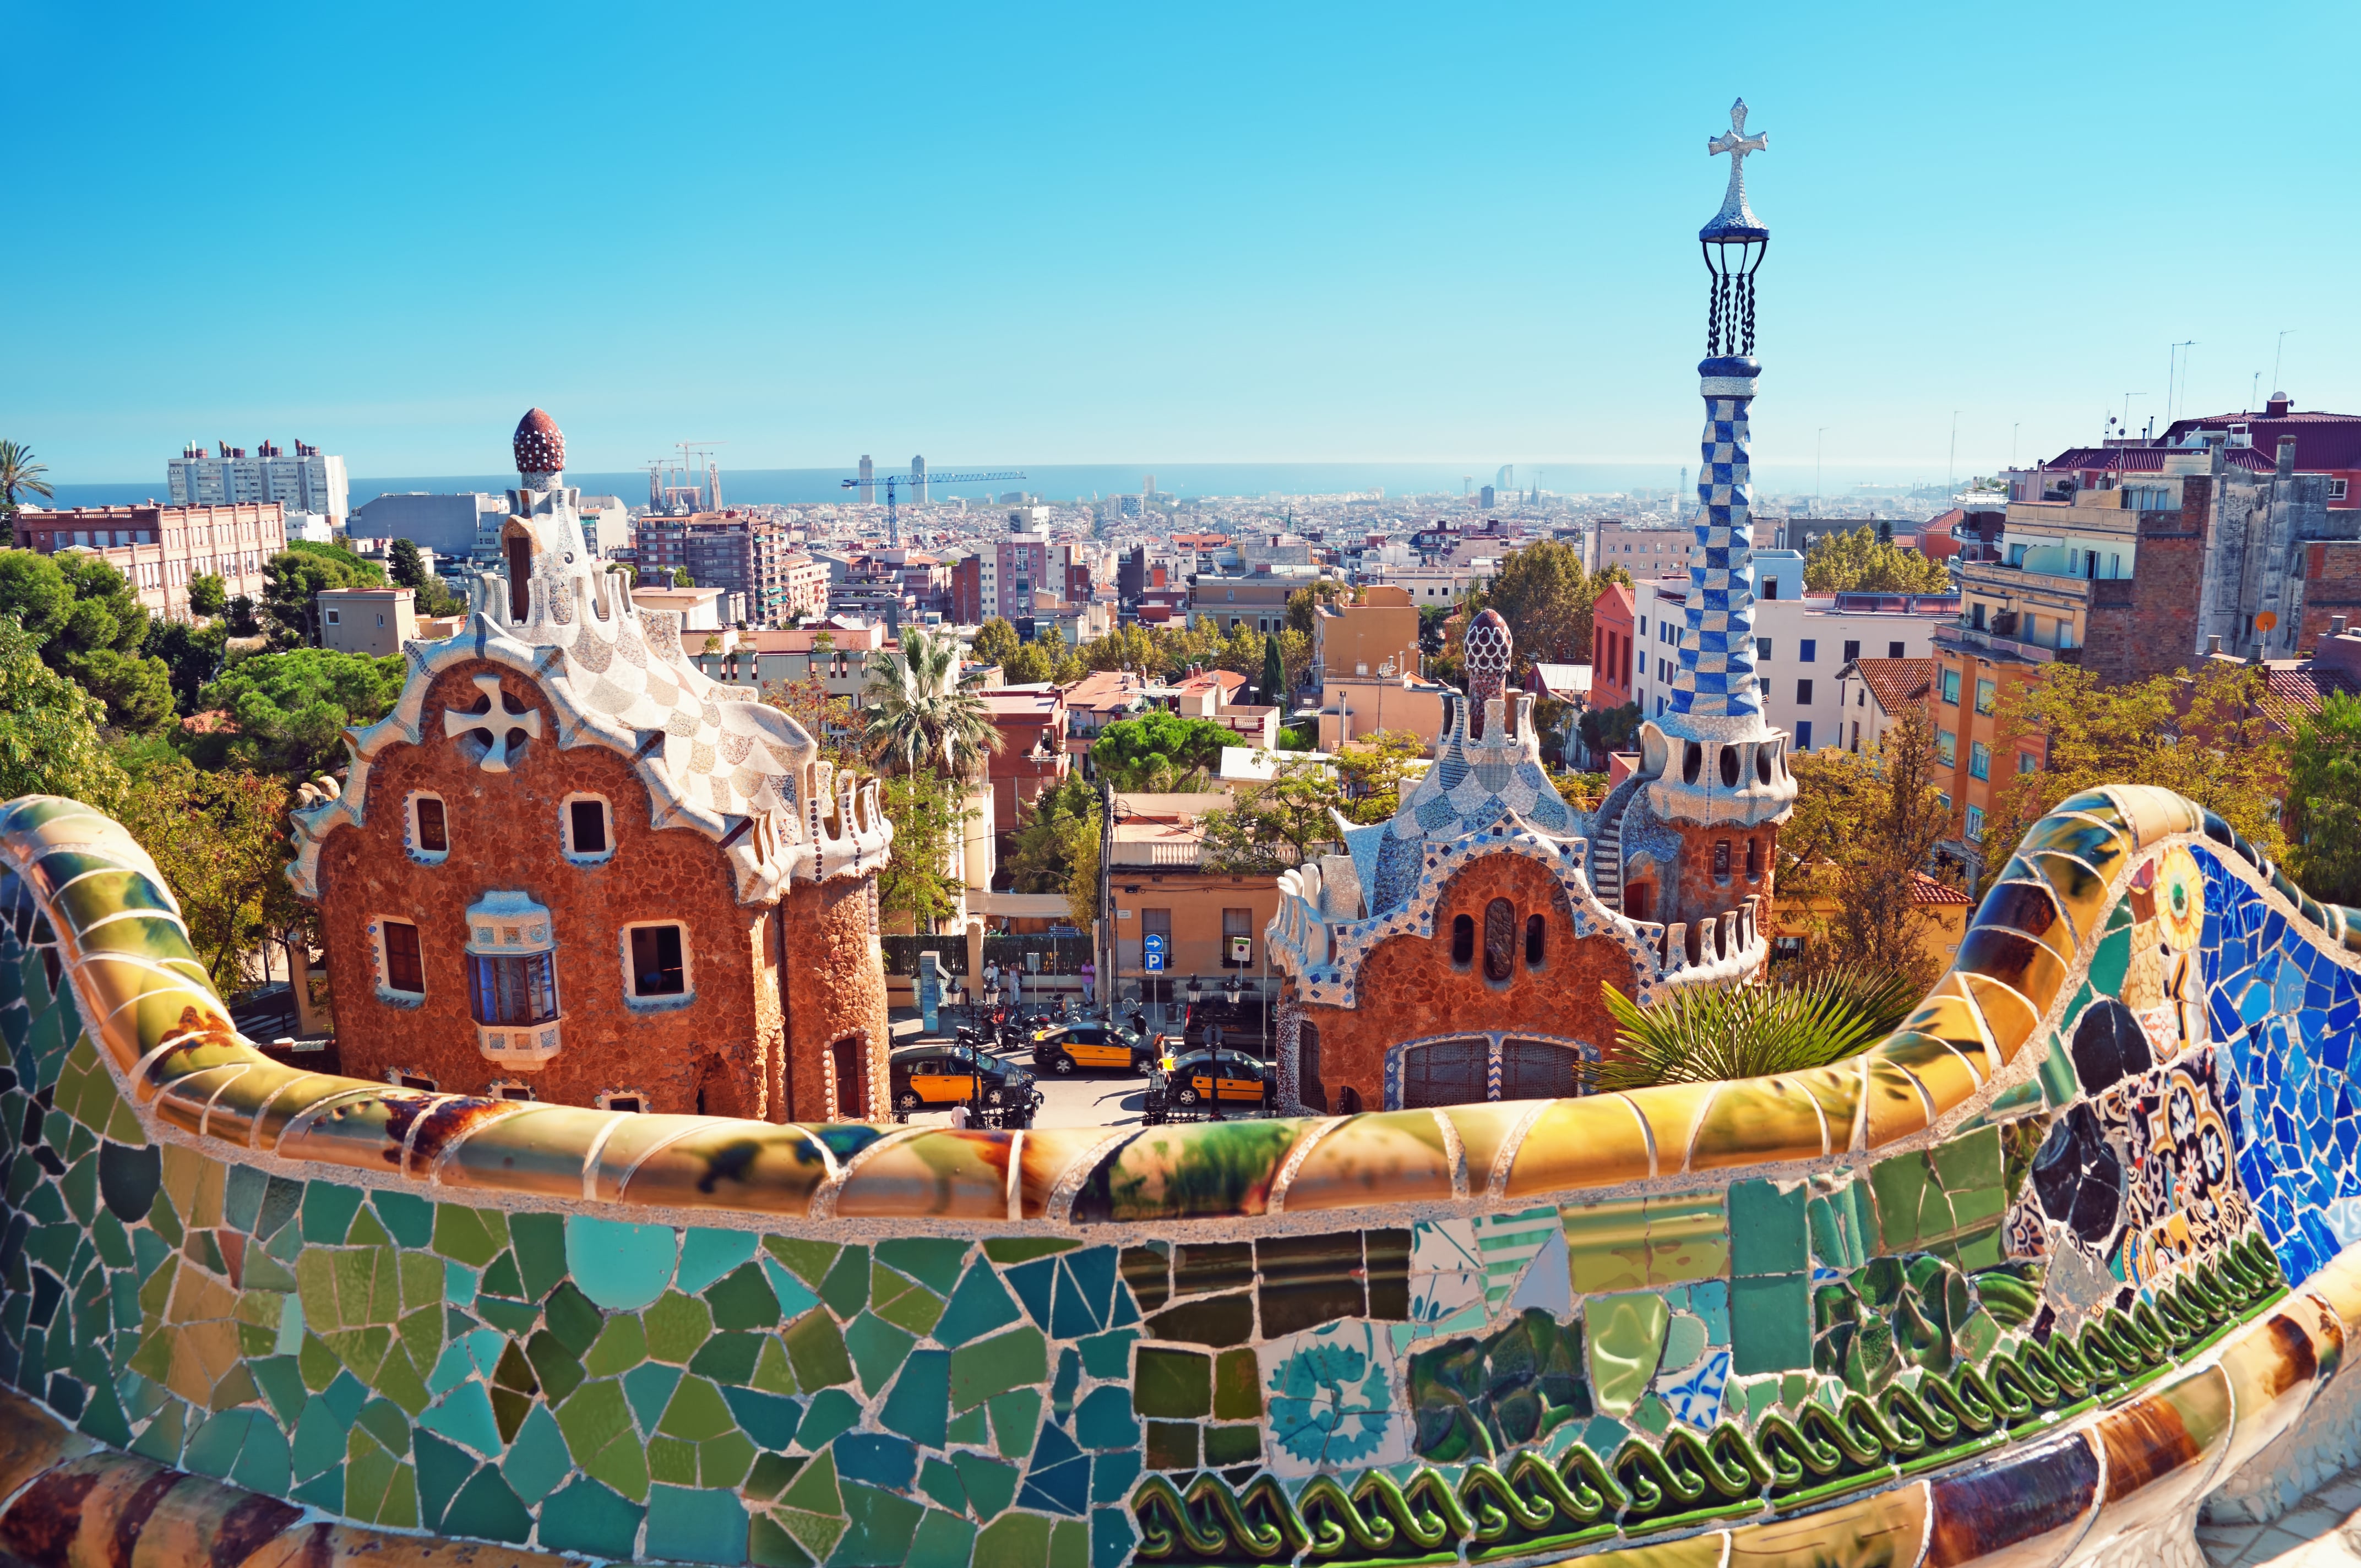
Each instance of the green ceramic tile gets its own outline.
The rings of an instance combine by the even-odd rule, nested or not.
[[[498,1471],[489,1466],[479,1469],[456,1494],[445,1515],[440,1529],[448,1534],[520,1544],[529,1540],[535,1521],[521,1498]]]
[[[1083,1339],[1079,1343],[1084,1371],[1093,1378],[1124,1378],[1128,1373],[1131,1345],[1140,1337],[1137,1330],[1124,1329]]]
[[[520,1299],[525,1296],[522,1275],[512,1253],[503,1250],[485,1267],[478,1287],[483,1292],[499,1297]]]
[[[685,1294],[696,1295],[752,1259],[759,1240],[752,1233],[697,1227],[686,1230],[683,1234],[675,1288]]]
[[[621,1385],[609,1380],[586,1384],[556,1408],[556,1420],[577,1464],[584,1473],[637,1503],[645,1501],[649,1481],[645,1448],[634,1426]]]
[[[1046,1340],[1038,1330],[1027,1325],[998,1336],[958,1348],[951,1354],[950,1383],[953,1409],[965,1409],[1007,1389],[1046,1382],[1049,1374]]]
[[[952,1443],[963,1443],[981,1446],[990,1442],[987,1412],[982,1405],[970,1410],[954,1416],[949,1425],[948,1441]]]
[[[583,1553],[597,1557],[628,1560],[633,1556],[645,1509],[591,1479],[576,1481],[546,1498],[541,1508],[537,1541],[544,1550]]]
[[[1049,1521],[1038,1515],[1011,1513],[985,1526],[975,1541],[972,1568],[1043,1568],[1049,1560]]]
[[[844,1342],[858,1373],[864,1394],[873,1398],[891,1380],[916,1341],[916,1336],[864,1310],[845,1328]]]
[[[1736,1374],[1753,1374],[1809,1366],[1811,1359],[1811,1321],[1809,1275],[1741,1277],[1731,1281],[1732,1372]]]
[[[872,1310],[879,1317],[920,1336],[930,1332],[944,1313],[945,1302],[932,1291],[881,1263],[873,1266],[871,1280]]]
[[[1144,1345],[1136,1352],[1134,1381],[1136,1408],[1142,1416],[1199,1420],[1212,1414],[1213,1395],[1213,1358],[1198,1352]],[[1242,1352],[1249,1368],[1254,1363],[1253,1352]]]
[[[2113,931],[2101,941],[2092,956],[2089,970],[2089,983],[2097,994],[2113,997],[2120,996],[2130,958],[2130,933],[2128,927]]]
[[[664,1412],[657,1430],[666,1435],[693,1442],[713,1438],[737,1430],[736,1420],[717,1387],[702,1378],[691,1376],[681,1379]]]
[[[968,1505],[965,1488],[953,1466],[940,1459],[928,1457],[921,1464],[917,1482],[920,1491],[937,1504],[956,1513],[964,1514]]]
[[[1702,1358],[1708,1346],[1708,1327],[1701,1318],[1682,1311],[1669,1318],[1660,1365],[1663,1374],[1668,1376],[1686,1371]]]
[[[334,1245],[343,1243],[364,1195],[360,1190],[317,1179],[307,1182],[302,1204],[302,1235],[307,1243]]]
[[[1663,1297],[1652,1291],[1594,1297],[1583,1303],[1585,1337],[1594,1402],[1599,1410],[1609,1415],[1627,1415],[1634,1409],[1655,1373],[1671,1316]]]
[[[683,1375],[679,1370],[661,1364],[645,1364],[623,1375],[620,1384],[639,1430],[643,1434],[653,1433]]]
[[[716,1328],[741,1330],[772,1329],[780,1322],[780,1305],[760,1266],[749,1261],[706,1289],[702,1298],[710,1309]]]
[[[840,1248],[832,1244],[766,1235],[763,1240],[763,1248],[809,1288],[818,1288],[835,1264]]]
[[[796,1433],[796,1443],[808,1450],[817,1450],[859,1422],[862,1413],[862,1405],[842,1388],[829,1388],[822,1391],[812,1399]]]
[[[894,1492],[847,1481],[841,1487],[848,1528],[833,1560],[850,1563],[858,1563],[900,1564],[906,1560],[924,1507]]]
[[[370,1201],[378,1215],[397,1244],[406,1248],[425,1248],[433,1239],[435,1205],[415,1195],[379,1189],[371,1195]]]
[[[1257,1462],[1262,1456],[1261,1430],[1254,1425],[1210,1426],[1203,1432],[1204,1462],[1208,1466],[1225,1466]]]
[[[781,1336],[800,1388],[807,1393],[850,1381],[854,1372],[842,1332],[825,1310],[817,1308],[788,1326]]]
[[[939,1295],[948,1294],[959,1281],[969,1244],[952,1239],[917,1237],[878,1242],[875,1259],[921,1282]],[[1011,1239],[1023,1240],[1028,1238],[1004,1238],[985,1244],[987,1255],[992,1257],[991,1248]],[[1038,1238],[1061,1251],[1074,1244]]]
[[[937,1350],[914,1351],[902,1365],[877,1419],[880,1425],[928,1447],[941,1448],[948,1440],[949,1405],[949,1353]]]
[[[1807,1267],[1806,1191],[1800,1184],[1785,1193],[1766,1179],[1735,1182],[1728,1192],[1730,1268],[1734,1275],[1796,1272]]]
[[[539,1213],[512,1214],[510,1223],[514,1256],[522,1277],[525,1299],[539,1300],[566,1277],[566,1256],[564,1220],[560,1215]]]
[[[1018,1321],[1022,1314],[994,1269],[979,1262],[968,1267],[950,1294],[946,1308],[931,1332],[939,1343],[956,1347]]]
[[[978,1453],[957,1450],[950,1456],[977,1519],[989,1521],[1011,1505],[1020,1479],[1020,1472],[1014,1466]]]
[[[978,1527],[953,1514],[930,1508],[917,1528],[906,1559],[906,1568],[969,1568],[970,1555]]]
[[[545,1407],[536,1405],[525,1419],[500,1467],[511,1488],[529,1505],[538,1504],[565,1478],[572,1467],[572,1460],[557,1421]]]
[[[1919,1250],[1922,1234],[1922,1214],[1931,1182],[1924,1155],[1915,1151],[1876,1162],[1869,1169],[1869,1183],[1874,1196],[1877,1223],[1877,1252],[1895,1255]]]
[[[719,1383],[748,1387],[758,1365],[762,1347],[777,1343],[771,1336],[734,1331],[713,1335],[688,1363],[690,1371]]]
[[[821,1299],[840,1321],[850,1320],[867,1304],[869,1257],[866,1246],[851,1246],[842,1249],[835,1264],[817,1288]]]
[[[779,1337],[766,1334],[762,1340],[754,1371],[748,1382],[749,1387],[765,1393],[779,1395],[793,1395],[799,1387]]]
[[[1004,1456],[1019,1459],[1031,1452],[1040,1425],[1042,1396],[1038,1387],[1023,1387],[995,1397],[988,1402],[995,1446]]]
[[[710,1310],[702,1300],[669,1289],[642,1314],[648,1354],[654,1358],[678,1365],[685,1365],[709,1336],[712,1325]]]
[[[615,1376],[649,1358],[649,1345],[640,1317],[627,1313],[620,1313],[609,1319],[583,1359],[586,1371],[594,1377]]]
[[[1212,1414],[1224,1420],[1259,1420],[1264,1414],[1259,1371],[1255,1353],[1251,1349],[1223,1352],[1214,1361]]]

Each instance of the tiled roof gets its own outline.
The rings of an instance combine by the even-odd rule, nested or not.
[[[1974,902],[1968,894],[1921,871],[1913,872],[1912,903],[1920,905],[1970,905]]]
[[[2092,470],[2106,472],[2161,473],[2168,456],[2189,456],[2191,448],[2143,447],[2081,447],[2068,449],[2041,466],[2045,470]],[[2223,455],[2225,465],[2253,472],[2273,472],[2275,456],[2258,444],[2255,446],[2224,448]],[[2304,463],[2299,447],[2299,468],[2316,466]]]
[[[2332,691],[2361,696],[2361,682],[2345,671],[2306,661],[2300,663],[2273,663],[2266,669],[2264,706],[2276,724],[2290,731],[2302,715],[2320,712],[2323,695]]]
[[[2220,432],[2233,425],[2244,425],[2254,451],[2262,455],[2268,467],[2282,435],[2297,439],[2296,466],[2300,471],[2361,468],[2361,416],[2315,411],[2293,411],[2277,418],[2243,412],[2190,418],[2173,422],[2164,438],[2173,442],[2194,431]]]
[[[1880,706],[1886,712],[1894,713],[1924,697],[1931,686],[1938,665],[1933,658],[1860,658],[1851,662]]]

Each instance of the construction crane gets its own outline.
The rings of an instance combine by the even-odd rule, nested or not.
[[[853,488],[864,484],[884,486],[888,515],[888,548],[899,548],[897,501],[897,486],[904,482],[917,483],[915,477],[895,473],[883,475],[873,475],[867,481],[858,477],[843,479],[840,488]],[[1021,471],[994,471],[971,473],[928,473],[924,481],[930,486],[1024,479],[1027,477]]]

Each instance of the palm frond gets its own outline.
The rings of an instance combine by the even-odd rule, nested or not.
[[[1620,1091],[1667,1083],[1719,1081],[1805,1070],[1852,1057],[1890,1034],[1919,1000],[1905,976],[1840,966],[1795,984],[1770,984],[1730,989],[1684,989],[1643,1009],[1610,986],[1602,986],[1604,1003],[1619,1026],[1614,1052],[1593,1069],[1594,1086],[1599,1091]]]

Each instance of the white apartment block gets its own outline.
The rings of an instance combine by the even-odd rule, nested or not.
[[[1756,576],[1755,672],[1768,723],[1789,733],[1797,751],[1842,744],[1843,694],[1837,674],[1856,658],[1930,658],[1934,626],[1957,618],[1957,598],[1876,595],[1806,596],[1803,590],[1803,556],[1794,551],[1756,551],[1753,559]],[[1654,719],[1670,708],[1689,582],[1686,575],[1636,579],[1633,688],[1643,716]]]
[[[1498,560],[1483,558],[1455,566],[1364,565],[1356,576],[1360,585],[1400,587],[1408,592],[1413,604],[1422,609],[1431,606],[1450,607],[1472,590],[1488,590],[1498,570]]]
[[[267,440],[252,451],[222,444],[209,455],[201,444],[192,444],[168,464],[168,480],[173,506],[257,505],[277,503],[291,519],[299,512],[326,517],[334,527],[343,527],[349,511],[349,485],[344,459],[298,441],[292,455]]]

